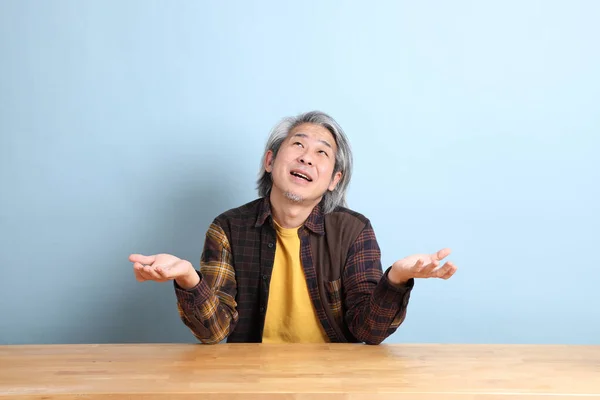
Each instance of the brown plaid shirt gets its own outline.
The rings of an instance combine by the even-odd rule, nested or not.
[[[318,204],[298,231],[301,242],[301,260],[312,303],[319,319],[331,342],[363,342],[369,344],[379,344],[396,330],[405,318],[407,305],[414,282],[412,279],[403,286],[395,286],[386,278],[389,270],[382,271],[379,246],[369,220],[360,214],[342,207],[325,215]],[[228,211],[215,218],[207,232],[199,270],[200,282],[196,287],[186,290],[174,283],[180,318],[201,343],[218,343],[225,339],[229,342],[261,342],[276,244],[276,232],[273,226],[269,198],[260,198],[242,206]]]

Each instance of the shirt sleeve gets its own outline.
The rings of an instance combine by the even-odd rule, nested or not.
[[[361,232],[350,249],[343,275],[343,283],[345,295],[345,306],[346,310],[345,319],[351,333],[360,341],[370,344],[380,344],[383,340],[396,331],[405,318],[410,294],[414,284],[414,278],[401,285],[394,285],[388,280],[389,267],[384,273],[381,264],[381,253],[370,221]]]
[[[213,221],[206,234],[205,242],[200,262],[200,271],[197,270],[200,280],[196,286],[187,290],[182,288],[174,281],[175,290],[179,314],[181,319],[199,341],[206,344],[216,344],[227,338],[234,328],[238,320],[237,304],[235,300],[237,291],[235,273],[232,263],[232,257],[230,245],[227,236],[221,227]]]

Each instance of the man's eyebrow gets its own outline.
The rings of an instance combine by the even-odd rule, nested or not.
[[[306,134],[302,133],[297,133],[292,136],[295,137],[308,138],[308,136]],[[325,145],[331,149],[333,149],[330,143],[325,140],[319,139],[319,142],[323,143]]]

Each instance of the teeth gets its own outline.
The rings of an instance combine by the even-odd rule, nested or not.
[[[292,172],[293,175],[301,177],[307,180],[308,182],[309,180],[309,178],[307,176],[300,173],[294,172]]]

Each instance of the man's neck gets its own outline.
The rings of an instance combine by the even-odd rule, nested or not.
[[[273,190],[270,195],[271,212],[274,219],[282,228],[296,228],[303,224],[309,216],[314,208],[318,204],[318,200],[312,204],[301,203],[295,202],[281,195],[275,194]]]

